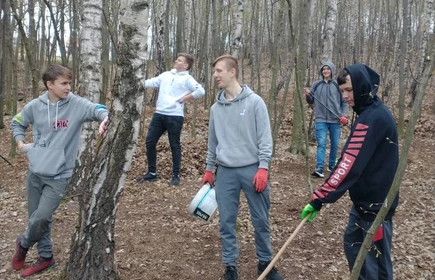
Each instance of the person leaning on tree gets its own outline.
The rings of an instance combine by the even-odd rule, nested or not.
[[[184,104],[194,99],[202,97],[205,93],[204,89],[189,73],[194,61],[193,55],[185,53],[179,53],[174,63],[174,68],[161,74],[157,77],[145,80],[144,85],[147,88],[159,88],[159,92],[156,106],[156,110],[149,125],[146,141],[146,151],[148,163],[148,171],[142,176],[135,181],[139,182],[152,181],[157,181],[157,153],[156,146],[158,141],[165,131],[167,131],[172,154],[172,178],[170,185],[175,186],[179,185],[180,180],[181,150],[180,136],[184,120]]]
[[[304,87],[304,92],[307,103],[314,104],[315,124],[317,146],[316,157],[316,166],[312,173],[313,176],[324,178],[324,164],[328,131],[330,138],[330,150],[327,170],[331,172],[335,167],[341,132],[340,124],[347,125],[348,106],[342,97],[336,81],[333,79],[335,71],[335,67],[333,63],[329,61],[322,65],[319,71],[321,79],[313,83],[311,89]]]
[[[380,80],[379,74],[364,64],[356,64],[343,68],[338,77],[338,83],[344,98],[358,116],[351,129],[350,135],[344,147],[336,168],[322,186],[312,194],[312,201],[302,210],[301,219],[309,216],[308,221],[312,222],[324,203],[332,203],[337,200],[348,190],[353,204],[350,211],[349,220],[344,235],[344,250],[351,271],[366,234],[384,203],[393,181],[399,161],[398,142],[398,135],[394,118],[388,109],[376,95]],[[373,245],[366,258],[360,274],[359,279],[366,279],[389,280],[393,279],[393,270],[391,258],[391,247],[393,231],[392,218],[398,203],[398,194],[394,201],[388,202],[392,205],[385,219],[374,235]]]
[[[236,264],[239,254],[236,229],[241,189],[243,191],[247,199],[255,232],[255,242],[258,262],[258,273],[261,274],[266,268],[272,259],[272,249],[271,245],[269,221],[270,199],[269,195],[270,187],[268,180],[268,167],[271,160],[272,150],[272,139],[267,108],[262,98],[245,85],[240,85],[238,81],[238,61],[230,55],[224,55],[216,59],[213,64],[213,76],[218,86],[221,90],[217,96],[216,103],[211,107],[209,124],[208,149],[206,160],[206,171],[202,180],[203,184],[208,183],[213,185],[213,169],[217,165],[215,188],[220,220],[220,234],[222,245],[222,261],[226,265],[225,280],[238,280]],[[283,279],[274,267],[266,277],[270,280],[279,280]]]
[[[12,259],[12,268],[20,271],[24,266],[27,253],[30,247],[37,243],[39,258],[33,265],[22,272],[21,276],[26,277],[57,266],[53,256],[53,247],[51,236],[53,214],[67,192],[68,182],[73,173],[80,144],[81,129],[84,122],[101,121],[99,130],[100,135],[104,134],[108,120],[108,111],[104,105],[94,103],[70,92],[72,75],[69,69],[60,65],[49,65],[43,73],[42,79],[47,90],[44,94],[25,105],[22,111],[14,116],[11,124],[13,136],[20,151],[27,154],[29,165],[26,184],[28,204],[28,220],[27,227],[23,234],[19,235],[16,240],[16,249]],[[30,125],[32,129],[33,143],[25,144],[25,132]]]

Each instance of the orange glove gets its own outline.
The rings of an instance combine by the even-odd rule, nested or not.
[[[263,168],[259,168],[253,179],[253,183],[255,187],[257,192],[263,192],[267,186],[268,176],[268,170]]]
[[[346,125],[347,123],[347,118],[345,116],[341,116],[339,119],[339,120],[342,125]]]
[[[203,185],[207,183],[209,183],[212,187],[213,185],[213,173],[210,171],[206,171],[203,177],[202,182]]]

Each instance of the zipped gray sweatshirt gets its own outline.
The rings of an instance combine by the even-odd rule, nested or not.
[[[251,90],[248,86],[244,85],[240,94],[234,100],[228,101],[225,97],[224,91],[220,91],[217,96],[217,102],[211,107],[209,125],[208,151],[206,161],[207,165],[206,170],[212,171],[216,164],[228,167],[242,167],[257,163],[259,168],[263,168],[267,169],[271,160],[272,150],[272,139],[269,118],[267,108],[262,98]]]
[[[14,117],[11,124],[13,136],[16,142],[25,140],[25,132],[30,124],[32,128],[32,134],[34,145],[27,153],[30,171],[41,177],[58,179],[71,177],[75,165],[75,161],[78,154],[82,124],[91,121],[103,121],[106,116],[108,116],[108,111],[104,105],[93,103],[88,100],[69,92],[67,98],[59,100],[56,104],[50,103],[47,91],[44,94],[25,105],[22,111]]]

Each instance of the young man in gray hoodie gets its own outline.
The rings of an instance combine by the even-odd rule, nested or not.
[[[213,186],[213,169],[217,165],[215,187],[220,219],[220,233],[222,244],[222,261],[226,265],[225,280],[238,280],[236,264],[239,253],[237,241],[236,227],[240,198],[240,193],[242,189],[247,199],[255,232],[255,242],[258,260],[258,275],[264,271],[272,259],[272,252],[269,222],[270,198],[269,199],[270,186],[268,182],[268,168],[272,153],[272,139],[268,111],[262,98],[245,85],[240,85],[238,81],[238,61],[227,54],[216,59],[213,64],[213,75],[218,85],[222,90],[218,93],[216,103],[211,107],[209,125],[208,151],[206,161],[206,170],[202,183],[209,183]],[[270,280],[279,280],[283,279],[274,267],[266,277]]]
[[[313,83],[311,89],[303,88],[307,103],[314,104],[315,124],[317,145],[316,160],[316,166],[311,175],[322,178],[324,177],[324,162],[326,151],[327,135],[329,130],[330,142],[330,150],[327,170],[330,172],[335,168],[341,131],[340,124],[347,125],[348,106],[342,97],[337,83],[334,79],[335,67],[333,63],[329,61],[323,64],[319,71],[321,79]]]
[[[52,250],[51,231],[54,212],[67,192],[68,179],[72,176],[80,143],[81,128],[84,122],[95,121],[101,121],[99,131],[101,135],[105,132],[108,119],[108,112],[105,106],[91,102],[70,92],[72,75],[69,69],[59,65],[49,65],[43,74],[42,79],[47,90],[44,94],[25,105],[22,111],[15,116],[12,121],[12,133],[20,151],[27,154],[29,165],[26,184],[28,203],[28,222],[26,230],[17,237],[15,254],[12,259],[12,269],[19,270],[23,268],[27,252],[30,247],[37,243],[39,257],[35,264],[22,272],[21,276],[26,277],[38,273],[56,266]],[[25,144],[25,132],[30,125],[32,129],[33,144]]]

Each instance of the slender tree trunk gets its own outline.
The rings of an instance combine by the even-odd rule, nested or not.
[[[33,98],[35,98],[39,96],[38,89],[39,89],[38,84],[39,84],[38,69],[35,64],[35,60],[34,57],[35,53],[32,50],[32,43],[26,35],[23,24],[21,19],[22,18],[17,15],[16,10],[16,6],[15,1],[10,1],[11,10],[12,14],[17,22],[19,30],[23,42],[25,46],[26,51],[26,55],[28,62],[29,68],[31,71],[32,93]]]
[[[142,110],[143,95],[141,83],[144,78],[145,66],[145,59],[147,55],[146,36],[148,13],[148,2],[124,0],[121,3],[121,11],[118,56],[118,72],[116,86],[113,91],[113,100],[110,112],[110,120],[106,134],[101,140],[94,157],[91,153],[86,154],[89,158],[85,161],[87,166],[80,182],[83,186],[89,186],[83,194],[80,210],[79,222],[73,241],[75,242],[71,254],[77,257],[70,257],[70,263],[67,267],[67,279],[120,279],[114,265],[115,229],[115,220],[119,197],[124,187],[126,176],[131,164],[136,148],[140,125],[140,117]]]
[[[336,23],[337,11],[337,0],[328,0],[327,5],[327,12],[325,26],[325,30],[322,37],[322,54],[320,59],[322,63],[332,60],[333,50],[333,45],[335,34]]]
[[[59,24],[56,20],[51,3],[49,0],[44,0],[45,3],[49,11],[53,26],[56,38],[59,45],[59,51],[61,56],[62,64],[63,66],[67,67],[67,60],[65,46],[64,40],[59,31],[59,26],[58,26],[60,23],[60,28],[62,28],[64,24],[62,19]],[[61,29],[62,34],[63,33],[63,29]]]
[[[231,47],[232,45],[231,52],[232,56],[233,56],[238,59],[239,57],[239,53],[241,46],[243,20],[244,0],[238,0],[237,3],[237,8],[233,16],[234,17],[232,42]]]
[[[40,69],[44,69],[46,65],[45,55],[46,49],[46,21],[45,17],[46,13],[45,5],[42,0],[40,0],[39,4],[40,8],[40,26],[41,24],[40,31],[39,52],[39,59]]]
[[[185,7],[184,0],[178,0],[177,19],[177,27],[175,37],[176,35],[176,40],[175,44],[176,44],[175,54],[182,52],[185,52],[184,39],[184,25],[185,25],[184,21],[185,17],[184,18],[185,11]]]
[[[401,51],[399,70],[399,98],[398,102],[399,112],[398,127],[397,127],[399,136],[401,139],[404,135],[405,129],[404,119],[405,111],[405,104],[406,86],[405,75],[406,69],[405,69],[408,50],[407,47],[408,46],[407,41],[408,36],[407,32],[408,32],[409,17],[408,15],[409,11],[408,0],[402,0],[403,19],[402,32],[400,40],[400,53]]]
[[[303,89],[306,70],[306,62],[307,58],[306,54],[307,38],[307,30],[308,22],[310,19],[310,9],[311,1],[309,0],[298,3],[299,7],[299,24],[297,53],[296,68],[296,76],[295,74],[296,85],[294,93],[294,107],[293,120],[291,144],[289,149],[292,154],[307,154],[307,147],[304,140],[305,124],[305,116],[302,98]]]
[[[350,10],[350,16],[349,23],[350,21],[349,37],[349,41],[350,47],[348,55],[349,62],[345,63],[348,64],[352,64],[356,63],[357,60],[356,55],[357,50],[356,50],[357,26],[358,21],[356,19],[360,18],[359,17],[358,12],[358,6],[355,0],[352,0],[345,3]]]
[[[2,26],[1,34],[0,39],[1,37],[0,54],[1,61],[0,64],[0,129],[3,129],[5,127],[3,115],[4,115],[4,109],[3,111],[4,105],[3,107],[4,103],[3,98],[5,89],[4,86],[5,77],[6,77],[5,67],[6,61],[5,63],[6,45],[6,37],[8,25],[8,18],[9,10],[5,7],[7,7],[7,2],[6,0],[2,0],[1,4],[1,8],[0,11],[2,11],[3,19],[2,17],[1,28]]]
[[[415,98],[417,86],[421,77],[423,74],[424,66],[426,58],[424,54],[426,54],[428,49],[428,42],[429,30],[431,22],[429,21],[433,20],[432,12],[433,8],[433,0],[424,0],[424,6],[423,10],[425,14],[422,16],[421,21],[422,22],[421,27],[421,36],[422,36],[419,53],[418,59],[418,63],[413,81],[410,87],[409,93],[411,96],[411,101],[408,107],[412,107]]]

